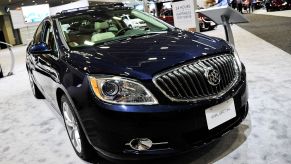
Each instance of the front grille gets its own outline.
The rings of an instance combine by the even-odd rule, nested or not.
[[[210,57],[203,59],[198,60],[188,64],[183,65],[162,73],[155,76],[153,80],[155,84],[167,97],[173,101],[195,101],[214,98],[218,97],[222,95],[232,88],[233,85],[238,81],[239,75],[239,70],[234,55],[230,54],[224,54],[222,55]]]

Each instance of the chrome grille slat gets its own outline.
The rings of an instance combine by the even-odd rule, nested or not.
[[[189,96],[190,93],[190,97],[191,97],[195,96],[192,91],[192,90],[189,85],[187,81],[186,81],[184,76],[180,73],[179,69],[178,68],[175,72],[174,70],[174,74],[178,75],[182,80],[184,85],[185,84],[187,86],[187,90],[186,91]]]
[[[229,82],[232,78],[232,77],[229,64],[226,58],[224,57],[222,57],[223,60],[228,68],[227,70],[227,74],[229,78]]]
[[[216,70],[217,68],[220,73],[222,77],[224,75],[222,73],[224,72],[222,68],[219,66],[221,65],[219,65],[212,59],[211,59],[208,61],[212,63],[210,64],[213,65],[216,67]],[[223,85],[221,81],[218,85],[218,91],[223,89]]]
[[[188,98],[188,95],[184,88],[179,80],[174,74],[175,73],[168,73],[169,77],[173,80],[171,81],[175,81],[176,82],[176,86],[179,90],[180,88],[180,94],[181,94],[183,98]],[[182,94],[181,92],[182,90]]]
[[[192,65],[194,66],[194,69],[195,67],[197,71],[200,78],[200,79],[204,79],[204,75],[202,71],[204,70],[198,66],[200,65],[196,64]],[[209,95],[210,94],[205,82],[205,80],[201,80],[202,87],[205,92],[206,95]]]
[[[235,77],[236,72],[234,71],[236,70],[232,69],[231,70],[233,77]],[[234,62],[230,62],[231,68],[235,67],[235,63]],[[231,60],[231,59],[230,58],[230,60]]]
[[[211,60],[207,61],[206,60],[204,61],[207,66],[209,67],[213,67],[219,71],[219,69],[216,65],[215,63],[210,64],[209,61]],[[214,93],[213,94],[217,93],[218,92],[219,92],[218,86],[220,88],[220,84],[217,85],[217,86],[211,87],[214,89]]]
[[[176,87],[175,85],[167,75],[163,75],[163,78],[167,80],[168,82],[169,80],[169,82],[174,89],[175,89],[177,94],[178,94],[179,97],[183,97],[182,96],[179,91]],[[174,92],[173,91],[173,93],[174,93]]]
[[[205,95],[202,88],[200,83],[195,74],[188,66],[185,66],[184,69],[188,72],[190,77],[192,77],[194,83],[195,80],[195,83],[193,84],[197,83],[198,85],[198,86],[197,88],[195,84],[194,86],[200,95],[198,96],[202,96]]]
[[[161,85],[165,85],[164,86],[171,94],[171,96],[175,96],[175,95],[165,81],[161,78],[158,78],[160,79],[156,79],[161,83],[163,84]]]
[[[155,84],[167,97],[173,101],[195,101],[214,98],[218,97],[229,91],[238,80],[239,78],[239,72],[237,64],[235,58],[232,54],[223,54],[198,60],[169,70],[154,77],[153,80]],[[210,81],[212,76],[207,76],[211,70],[216,70],[220,75],[220,82],[215,84]]]
[[[192,91],[193,96],[200,96],[200,94],[195,86],[195,85],[192,79],[189,74],[188,75],[185,69],[185,67],[182,68],[180,68],[179,71],[180,72],[186,77],[187,77],[186,80],[187,78],[190,82],[190,84],[189,84]],[[194,92],[196,93],[193,93]]]
[[[226,82],[227,84],[228,82],[231,78],[229,75],[227,70],[228,68],[225,63],[223,59],[222,58],[218,58],[220,59],[216,61],[221,63],[221,64],[222,69],[224,70],[224,74],[223,74],[225,78],[225,82],[224,80],[226,86]]]
[[[193,65],[189,65],[189,69],[194,73],[191,75],[195,76],[196,81],[199,83],[199,87],[203,94],[203,96],[207,95],[206,90],[203,89],[203,85],[201,81],[198,80],[201,78],[201,77],[199,73],[200,73]]]

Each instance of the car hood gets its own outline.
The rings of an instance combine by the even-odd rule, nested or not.
[[[156,74],[171,67],[193,60],[202,56],[230,52],[231,48],[224,40],[212,37],[209,37],[200,33],[194,33],[182,31],[175,32],[172,32],[157,34],[135,38],[129,38],[125,40],[113,42],[101,45],[74,50],[70,51],[67,60],[72,66],[91,74],[104,74],[122,76],[131,77],[143,80],[149,80]]]

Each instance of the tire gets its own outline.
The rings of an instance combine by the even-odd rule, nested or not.
[[[66,130],[71,143],[74,150],[79,157],[84,160],[88,162],[94,162],[94,163],[98,162],[99,158],[98,154],[97,153],[94,149],[89,143],[82,128],[76,115],[71,104],[68,99],[64,94],[61,98],[61,109],[63,117]]]
[[[31,73],[28,73],[29,77],[30,84],[33,94],[36,99],[45,99],[43,95],[33,80]]]

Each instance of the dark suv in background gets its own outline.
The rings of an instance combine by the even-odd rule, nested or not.
[[[246,75],[245,69],[233,47],[224,40],[195,33],[180,30],[148,14],[133,9],[121,7],[91,7],[88,9],[64,12],[47,18],[38,26],[32,42],[27,47],[26,65],[32,89],[36,98],[45,98],[63,119],[70,139],[74,149],[78,156],[87,161],[91,161],[99,155],[116,159],[143,159],[160,157],[191,150],[211,141],[227,132],[241,123],[247,114],[248,110]],[[127,17],[126,21],[121,17]],[[131,21],[136,23],[127,23]]]

